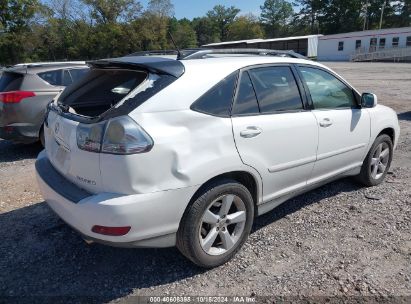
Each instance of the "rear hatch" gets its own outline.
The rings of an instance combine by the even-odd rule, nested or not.
[[[117,145],[109,142],[105,145],[112,150],[103,152],[103,139],[106,143],[106,129],[111,128],[109,133],[115,135],[119,125],[124,130],[131,126],[133,134],[129,137],[149,144],[150,138],[126,115],[176,79],[177,77],[166,72],[143,64],[133,64],[107,60],[91,63],[92,68],[83,79],[63,91],[48,108],[45,137],[47,156],[55,168],[68,179],[80,187],[92,193],[104,192],[104,186],[101,179],[100,164],[101,153],[122,154],[139,153],[139,145],[135,145],[132,150],[122,151],[124,143]]]
[[[7,125],[10,122],[5,113],[4,110],[5,102],[4,104],[3,98],[6,98],[5,92],[15,91],[19,91],[21,87],[24,78],[24,74],[20,73],[13,72],[7,71],[5,71],[0,74],[0,127]],[[7,98],[11,98],[8,95]]]

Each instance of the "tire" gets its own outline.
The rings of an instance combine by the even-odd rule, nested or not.
[[[45,144],[44,131],[44,126],[42,126],[39,133],[39,141],[41,144],[43,148],[45,148]]]
[[[384,179],[390,167],[392,159],[393,153],[393,144],[391,139],[387,134],[383,134],[378,136],[373,144],[364,161],[361,170],[360,174],[356,177],[357,181],[366,186],[375,186],[381,183]],[[383,151],[387,151],[388,155],[381,155]]]
[[[252,227],[254,216],[254,205],[252,196],[245,186],[233,180],[222,180],[212,184],[203,191],[187,208],[181,221],[179,229],[177,233],[177,247],[183,255],[199,266],[205,268],[212,268],[223,264],[230,260],[238,251],[247,239]],[[231,205],[226,213],[225,208],[230,205],[231,200]]]

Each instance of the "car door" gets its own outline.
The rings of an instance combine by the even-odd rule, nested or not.
[[[318,126],[314,115],[305,109],[305,96],[301,94],[302,89],[301,85],[295,77],[292,66],[287,65],[279,66],[265,66],[246,69],[241,71],[236,94],[232,110],[232,121],[234,137],[239,154],[244,163],[255,168],[261,175],[263,182],[263,201],[269,201],[305,186],[310,175],[315,161],[318,142]]]
[[[312,104],[312,112],[315,116],[319,127],[319,142],[317,154],[317,160],[311,177],[308,183],[314,183],[345,172],[358,167],[362,164],[370,137],[370,118],[367,110],[362,108],[358,105],[354,90],[347,84],[327,70],[311,66],[299,66],[299,70],[303,81],[309,94]]]

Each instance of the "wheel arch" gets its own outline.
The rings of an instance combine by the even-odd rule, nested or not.
[[[189,203],[186,208],[186,211],[192,203],[206,191],[206,189],[218,184],[220,181],[227,180],[234,180],[245,186],[248,190],[252,196],[254,205],[254,216],[258,215],[257,214],[258,204],[261,197],[262,189],[262,185],[258,177],[251,173],[247,171],[238,170],[240,171],[232,171],[220,174],[211,178],[201,185],[196,191],[193,195]]]
[[[378,138],[380,135],[385,134],[389,136],[391,139],[394,146],[395,144],[395,134],[396,136],[394,128],[390,127],[387,127],[385,128],[379,132],[376,138]]]

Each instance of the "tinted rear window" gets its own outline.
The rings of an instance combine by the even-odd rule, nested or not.
[[[59,70],[54,70],[38,73],[37,75],[45,81],[51,85],[63,86],[63,72],[60,68]]]
[[[4,92],[11,91],[19,90],[22,83],[24,77],[22,74],[16,73],[7,72],[3,72],[0,76],[0,92]]]
[[[37,74],[38,76],[51,85],[58,86],[68,86],[74,82],[82,78],[87,73],[89,69],[87,68],[82,68],[76,69],[64,68],[66,69],[49,70],[51,71],[42,72]]]
[[[70,72],[72,79],[73,83],[74,82],[79,80],[86,75],[89,70],[88,68],[84,68],[80,69],[71,69]]]

